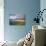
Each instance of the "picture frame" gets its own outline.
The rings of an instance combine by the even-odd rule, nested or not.
[[[9,20],[9,25],[25,25],[25,15],[22,15],[18,14],[16,15],[10,15]]]

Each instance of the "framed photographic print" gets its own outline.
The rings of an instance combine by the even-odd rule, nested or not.
[[[21,15],[17,14],[19,15],[11,15],[9,19],[9,25],[25,25],[25,15]]]

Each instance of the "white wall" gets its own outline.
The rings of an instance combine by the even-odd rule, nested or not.
[[[4,41],[4,7],[3,9],[4,5],[4,0],[0,0],[0,42]]]
[[[46,9],[46,0],[40,0],[40,7],[41,11],[44,9]],[[43,17],[43,21],[44,22],[40,21],[40,25],[46,26],[46,11],[44,11],[42,17]]]

